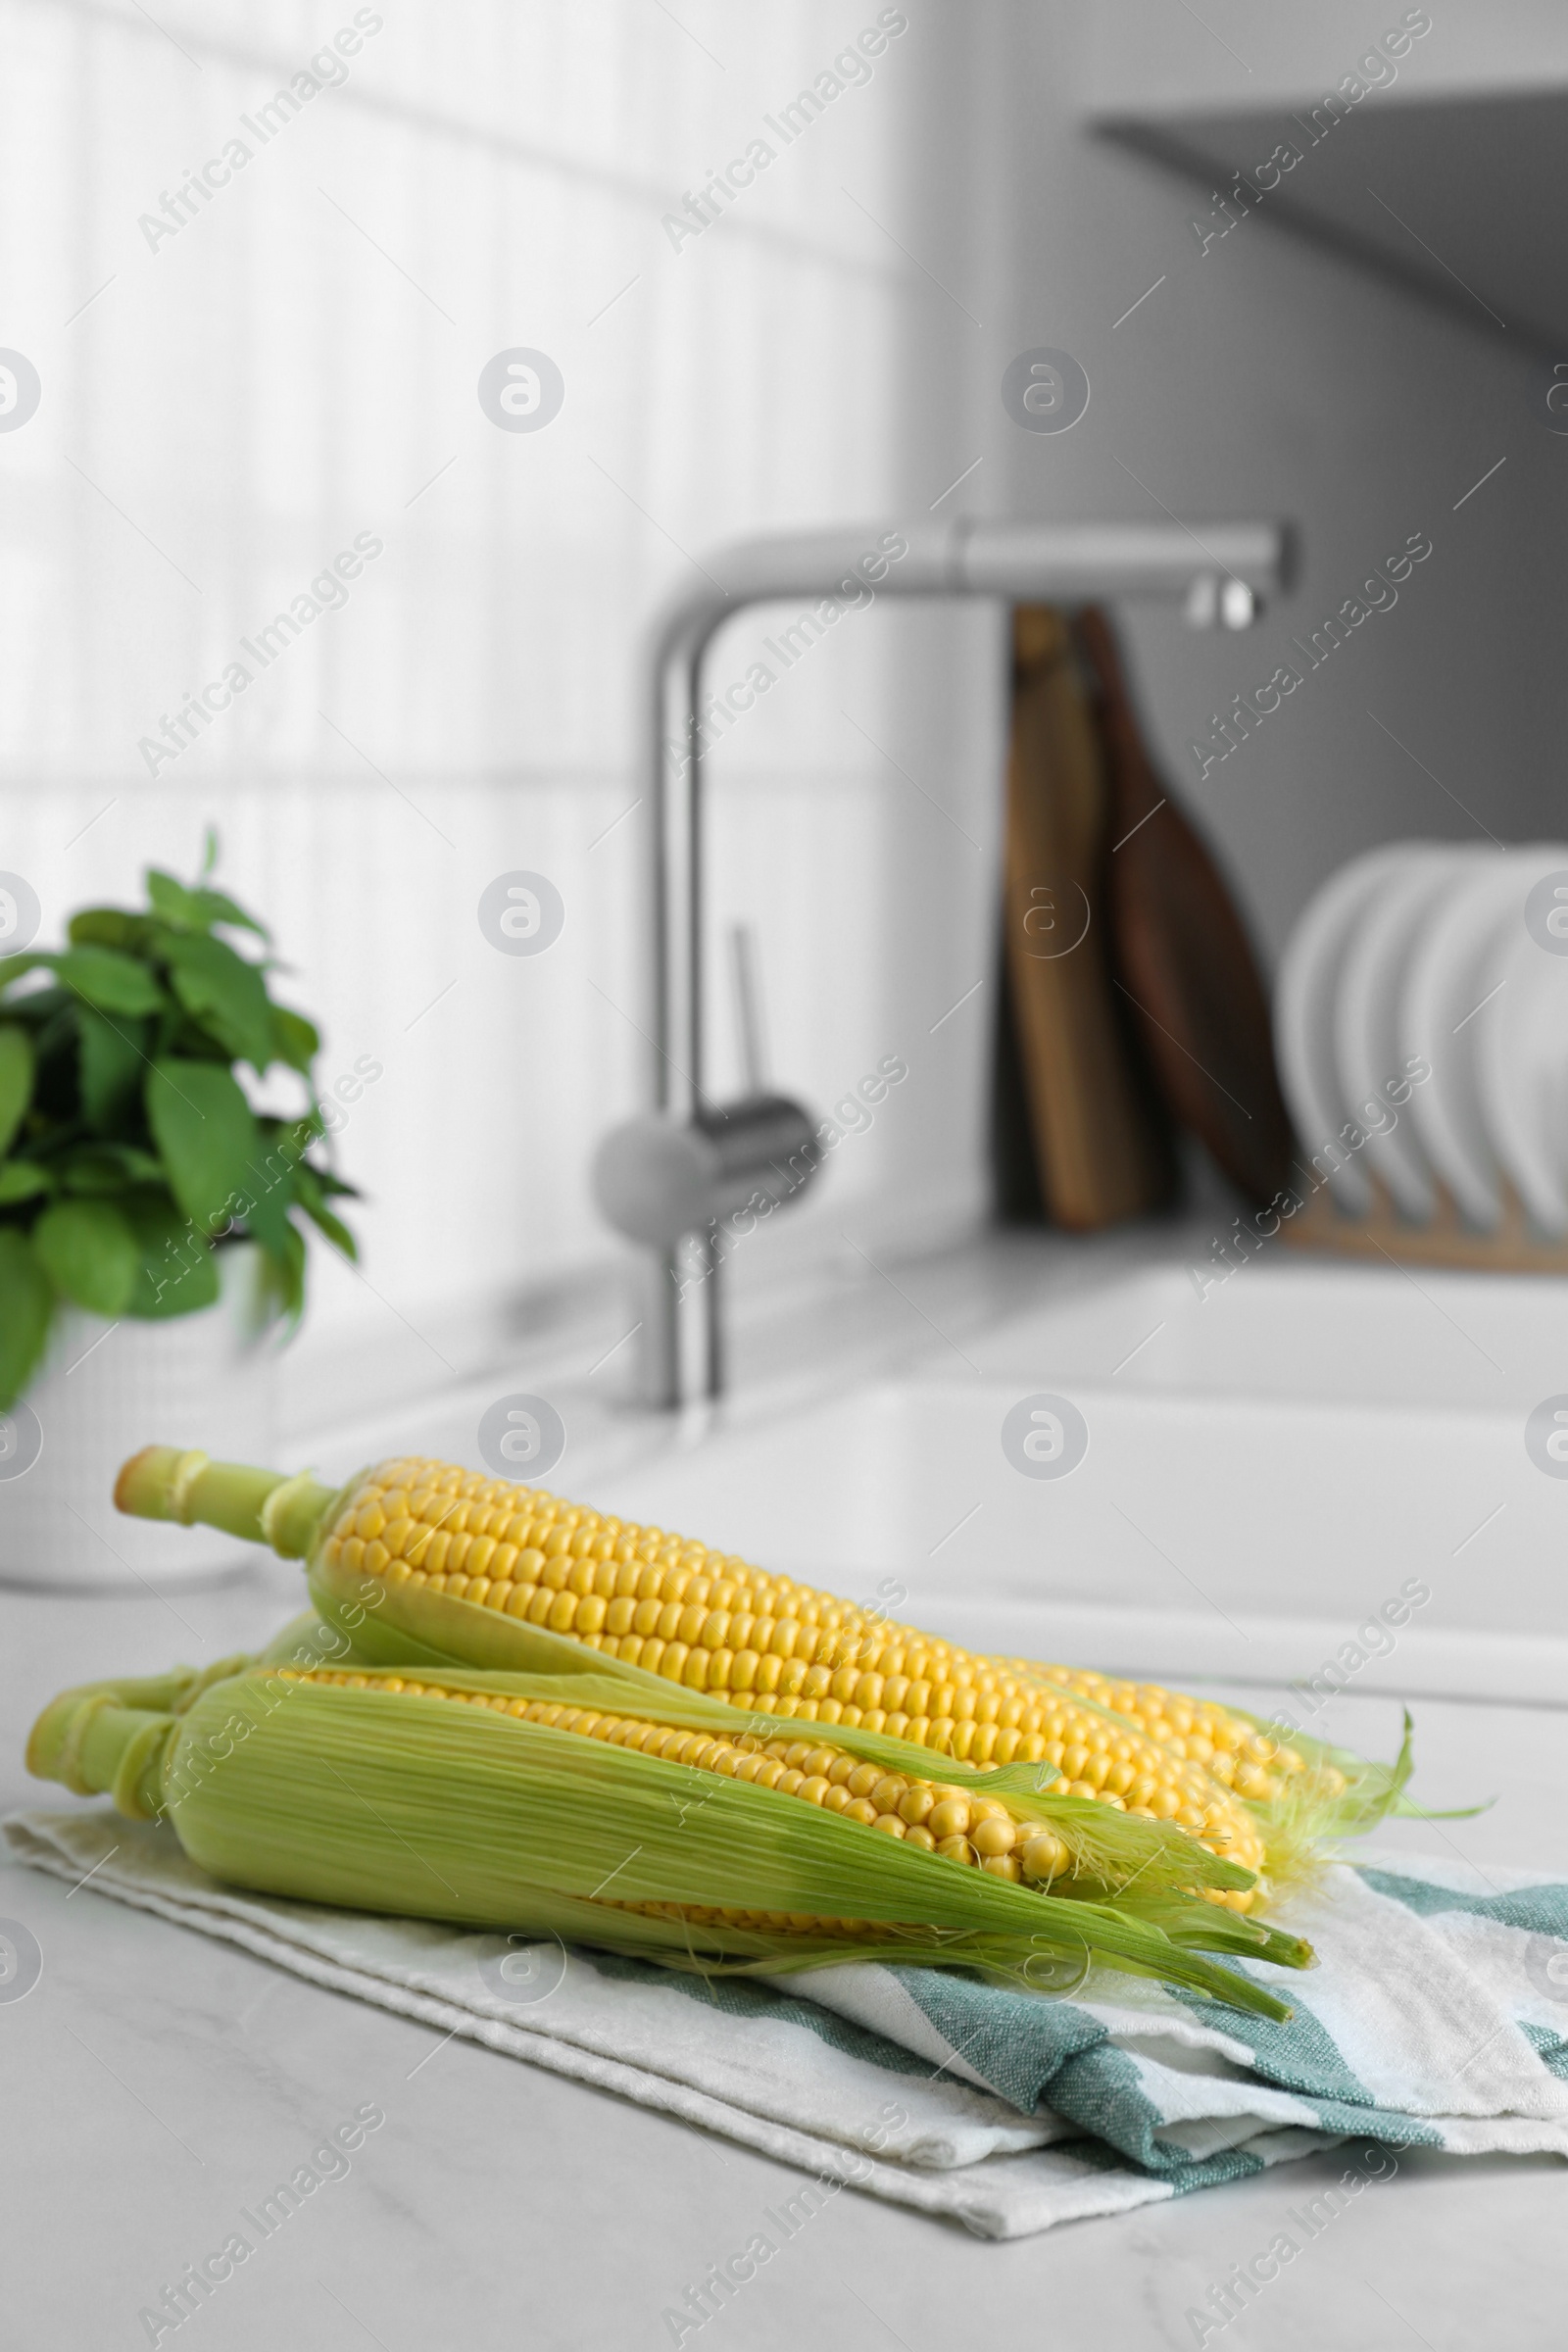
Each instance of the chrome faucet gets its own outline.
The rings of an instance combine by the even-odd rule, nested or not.
[[[640,1395],[647,1404],[672,1408],[724,1391],[718,1220],[741,1213],[766,1214],[808,1187],[817,1166],[816,1122],[802,1104],[767,1088],[755,1044],[747,1049],[747,1095],[720,1105],[705,1093],[703,662],[716,630],[749,604],[833,595],[852,583],[874,594],[1079,604],[1132,596],[1180,598],[1191,625],[1245,629],[1255,619],[1259,598],[1285,580],[1288,539],[1281,524],[992,523],[957,517],[947,525],[905,531],[872,526],[749,540],[716,554],[701,566],[707,584],[673,598],[659,615],[644,659],[651,761],[648,770],[654,1108],[609,1133],[595,1157],[593,1192],[607,1220],[649,1251],[640,1326]],[[906,552],[877,574],[862,551],[898,545]]]

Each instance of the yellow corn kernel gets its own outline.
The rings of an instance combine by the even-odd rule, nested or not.
[[[1070,1853],[1064,1842],[1053,1833],[1032,1826],[1024,1832],[1024,1840],[1018,1853],[1023,1876],[1032,1881],[1047,1883],[1064,1874],[1070,1865]]]
[[[1010,1853],[1017,1840],[1017,1830],[1010,1820],[992,1816],[976,1824],[970,1834],[971,1841],[984,1860],[988,1860]]]

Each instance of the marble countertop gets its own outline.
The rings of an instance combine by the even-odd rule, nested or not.
[[[178,2330],[216,2347],[456,2352],[513,2344],[627,2349],[670,2343],[662,2312],[799,2182],[786,2167],[678,2123],[297,1980],[236,1949],[19,1867],[5,1866],[0,1914],[28,1928],[43,1952],[42,1977],[24,2000],[0,2003],[7,2240],[5,2344],[68,2348],[146,2344],[140,2311],[239,2226],[238,2215],[361,2108],[385,2115],[332,2181]],[[855,2192],[836,2199],[710,2328],[736,2352],[801,2345],[948,2352],[956,2344],[1189,2347],[1197,2338],[1184,2314],[1344,2168],[1330,2155],[1154,2208],[1000,2246]],[[1415,2153],[1259,2298],[1234,2329],[1256,2352],[1547,2345],[1561,2336],[1557,2263],[1568,2218],[1568,2167],[1547,2159],[1456,2160]],[[258,1644],[299,1601],[298,1571],[264,1561],[242,1578],[205,1591],[80,1596],[0,1592],[0,1796],[7,1808],[72,1800],[25,1779],[20,1751],[36,1708],[61,1686]],[[1568,1711],[1422,1699],[1418,1712],[1419,1793],[1434,1807],[1495,1795],[1493,1810],[1472,1821],[1396,1825],[1379,1845],[1568,1870]],[[1386,1696],[1340,1699],[1329,1732],[1383,1754],[1397,1741],[1397,1708]]]

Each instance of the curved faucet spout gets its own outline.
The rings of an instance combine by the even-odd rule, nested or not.
[[[1263,598],[1286,584],[1292,551],[1286,526],[1271,522],[1050,523],[986,521],[960,516],[941,525],[867,524],[742,541],[704,559],[701,584],[681,590],[658,613],[646,650],[653,1035],[652,1094],[656,1118],[706,1140],[722,1131],[740,1106],[717,1105],[705,1094],[703,663],[718,628],[749,606],[795,597],[815,599],[860,588],[873,595],[1077,604],[1144,596],[1180,602],[1193,625],[1250,626]],[[720,1272],[710,1229],[658,1249],[640,1328],[643,1399],[669,1408],[722,1392]],[[613,1137],[620,1230],[646,1235],[659,1229],[660,1216],[637,1203],[639,1150],[655,1189],[673,1158],[685,1164],[694,1153],[658,1148],[645,1119]]]

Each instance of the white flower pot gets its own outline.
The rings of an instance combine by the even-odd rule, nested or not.
[[[60,1313],[42,1366],[22,1402],[0,1420],[0,1584],[56,1589],[126,1588],[190,1581],[237,1565],[254,1550],[218,1531],[135,1520],[115,1511],[112,1489],[122,1460],[150,1443],[202,1448],[215,1458],[270,1464],[276,1444],[277,1338],[262,1335],[262,1258],[255,1247],[241,1244],[220,1250],[220,1298],[206,1310],[159,1322],[124,1319],[114,1325],[73,1308]]]

